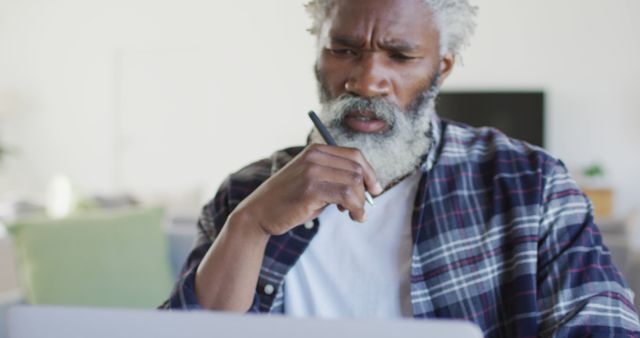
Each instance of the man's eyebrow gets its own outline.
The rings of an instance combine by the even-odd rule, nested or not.
[[[403,52],[407,53],[410,52],[414,52],[420,49],[420,45],[416,43],[412,43],[408,41],[404,40],[393,39],[393,40],[384,41],[380,45],[381,48],[392,51],[397,52]],[[362,47],[364,43],[363,39],[355,37],[344,35],[336,35],[331,37],[331,43],[349,47],[353,47],[357,48]]]
[[[420,49],[420,45],[418,44],[403,40],[388,40],[390,41],[385,41],[380,44],[381,48],[389,50],[396,52],[414,52]]]
[[[360,47],[364,45],[364,43],[362,39],[344,35],[337,35],[331,37],[331,42],[337,44],[349,47]]]

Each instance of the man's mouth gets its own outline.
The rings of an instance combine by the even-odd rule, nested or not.
[[[347,114],[344,118],[344,124],[348,127],[354,131],[358,132],[367,133],[378,133],[388,130],[388,123],[383,120],[377,118],[375,113],[368,111],[355,111]]]

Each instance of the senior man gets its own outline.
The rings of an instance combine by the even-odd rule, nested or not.
[[[614,265],[593,221],[592,209],[559,160],[540,149],[490,129],[476,129],[437,118],[433,104],[441,85],[453,69],[455,58],[473,31],[475,10],[466,0],[314,0],[308,4],[318,48],[316,70],[322,107],[321,117],[340,146],[325,146],[317,132],[312,132],[307,146],[286,149],[231,174],[204,210],[199,221],[199,239],[165,308],[206,309],[261,312],[314,317],[461,318],[477,323],[487,337],[637,335],[639,326],[632,295]],[[375,205],[365,205],[365,189],[375,196]]]

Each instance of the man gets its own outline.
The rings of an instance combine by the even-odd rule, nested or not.
[[[463,318],[477,323],[487,336],[592,336],[637,335],[640,327],[630,292],[613,264],[594,223],[590,204],[571,179],[562,163],[539,148],[508,138],[494,129],[476,129],[438,119],[433,106],[440,86],[453,69],[455,58],[473,30],[475,10],[466,0],[314,0],[307,6],[315,22],[311,32],[317,35],[318,50],[316,68],[322,106],[321,117],[340,146],[325,146],[316,131],[312,132],[308,146],[282,150],[229,176],[211,203],[205,206],[199,223],[200,236],[173,293],[163,308],[202,309],[280,313],[297,316],[365,317]],[[374,205],[365,205],[365,190],[376,196]]]

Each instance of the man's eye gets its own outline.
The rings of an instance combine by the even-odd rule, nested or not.
[[[400,53],[393,53],[395,54],[391,54],[391,58],[398,61],[408,61],[416,59],[416,57],[411,56]]]
[[[343,48],[334,48],[328,50],[332,53],[331,54],[338,56],[353,56],[357,55],[355,51],[353,49]]]

